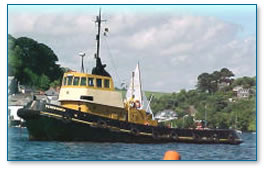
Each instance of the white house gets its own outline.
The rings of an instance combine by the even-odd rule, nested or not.
[[[8,76],[8,93],[10,93],[10,86],[13,80],[15,80],[14,77],[15,76]]]
[[[244,88],[241,86],[235,86],[237,87],[233,88],[233,90],[236,94],[236,97],[239,98],[248,98],[250,95],[250,89]]]
[[[178,118],[177,113],[172,110],[163,110],[163,111],[158,113],[155,115],[155,119],[156,119],[160,122],[168,121],[173,120]]]
[[[21,121],[21,120],[17,115],[17,113],[18,109],[23,108],[23,106],[27,105],[31,100],[31,96],[29,95],[27,95],[29,96],[20,94],[18,95],[10,95],[8,98],[8,112],[9,120],[14,121]]]

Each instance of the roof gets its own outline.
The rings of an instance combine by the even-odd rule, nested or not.
[[[45,94],[49,96],[55,96],[60,94],[55,90],[57,89],[51,88],[49,90],[45,91]]]
[[[102,78],[107,79],[111,79],[112,81],[112,77],[105,76],[101,75],[91,74],[87,73],[77,72],[71,71],[73,72],[68,72],[64,73],[64,77],[72,76],[87,77]]]
[[[237,86],[233,88],[233,91],[237,91],[236,92],[244,88],[241,86]]]
[[[32,96],[30,95],[24,95],[21,94],[17,95],[10,95],[8,98],[8,106],[24,106],[28,104],[26,103],[28,103],[32,100]]]
[[[8,98],[8,106],[24,106],[28,104],[29,102],[33,100],[33,95],[31,94],[18,94],[14,95],[9,95]],[[48,97],[44,95],[39,95],[35,94],[34,96],[35,96],[37,100],[45,99]]]
[[[166,109],[168,110],[164,110],[160,112],[159,112],[154,116],[156,117],[176,117],[177,116],[177,112],[176,112],[172,110]]]
[[[8,80],[13,80],[14,78],[14,76],[8,76]]]

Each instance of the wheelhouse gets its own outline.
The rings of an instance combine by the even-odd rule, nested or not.
[[[88,107],[88,103],[92,103],[96,104],[123,108],[123,101],[121,93],[115,90],[113,81],[111,77],[107,76],[77,72],[68,72],[63,75],[62,85],[59,95],[59,100],[62,106],[78,110],[80,106],[84,105],[86,107],[81,109],[86,112],[89,111]]]
[[[112,78],[110,77],[98,75],[90,74],[75,72],[68,72],[64,74],[62,82],[62,88],[90,88],[104,90],[114,90],[114,84]]]

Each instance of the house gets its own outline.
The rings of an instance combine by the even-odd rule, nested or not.
[[[50,87],[49,90],[45,91],[44,93],[48,98],[50,100],[57,100],[59,95],[59,89],[58,88],[54,88]]]
[[[19,83],[18,87],[18,91],[21,93],[25,94],[29,93],[33,93],[35,91],[33,89],[27,86],[21,85]]]
[[[159,120],[157,121],[160,122],[161,122],[173,120],[178,118],[178,117],[177,113],[172,110],[164,110],[160,112],[155,115],[155,119]]]
[[[233,88],[233,92],[234,92],[236,97],[239,98],[248,98],[250,95],[250,90],[252,89],[244,88],[241,86],[235,86],[237,87]]]
[[[12,87],[15,82],[15,77],[13,76],[8,76],[8,93],[9,95],[13,93],[11,87],[12,89]]]
[[[14,76],[8,76],[8,88],[14,79]]]
[[[31,101],[32,97],[31,95],[17,94],[19,95],[12,95],[8,96],[8,116],[9,126],[15,126],[21,124],[19,123],[23,121],[19,116],[18,118],[17,113],[18,109],[22,108],[28,104]]]

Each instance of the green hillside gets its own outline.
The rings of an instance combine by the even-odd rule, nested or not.
[[[172,94],[171,93],[157,92],[149,91],[145,91],[145,94],[147,98],[150,98],[151,95],[153,95],[153,97],[158,99],[159,98],[163,96],[167,96]],[[123,97],[126,95],[126,90],[124,90],[118,89],[116,90],[121,92]]]
[[[173,127],[189,127],[194,128],[195,126],[194,120],[206,120],[207,127],[212,128],[219,128],[223,129],[230,128],[235,128],[244,131],[256,131],[256,77],[248,77],[234,78],[234,73],[225,68],[220,71],[215,71],[211,74],[207,73],[203,73],[198,76],[197,88],[192,90],[182,90],[178,93],[174,93],[167,95],[165,95],[155,98],[151,104],[152,112],[159,112],[165,109],[171,109],[178,113],[178,119],[171,122]],[[239,88],[240,92],[235,90]]]

